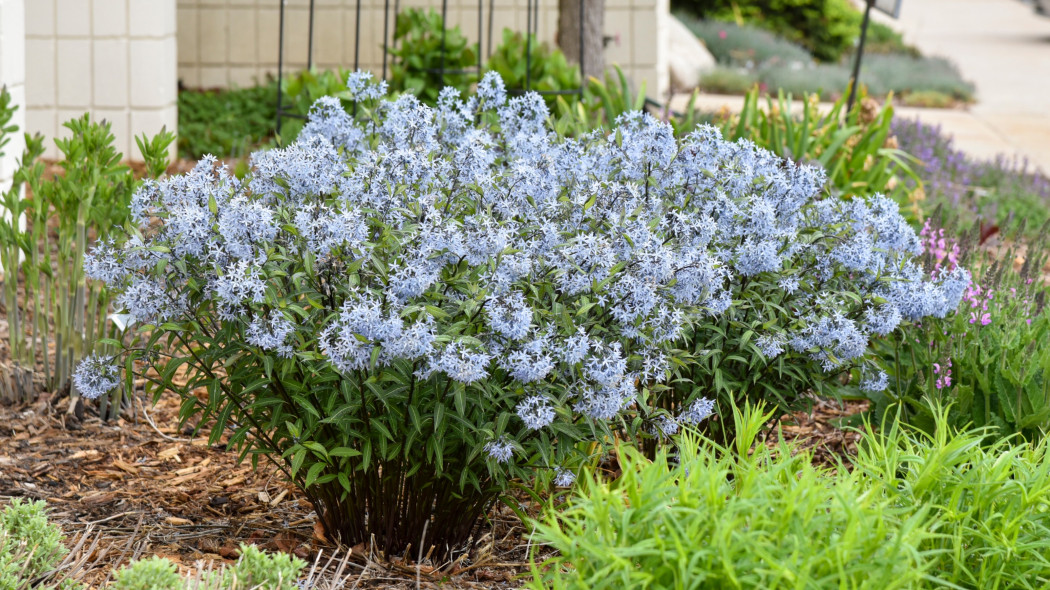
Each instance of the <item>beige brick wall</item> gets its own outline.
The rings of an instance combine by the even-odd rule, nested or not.
[[[278,57],[279,5],[276,0],[178,0],[178,75],[184,86],[204,88],[251,85],[276,72]],[[668,86],[665,27],[669,12],[669,0],[606,0],[606,31],[613,39],[606,52],[607,62],[619,64],[637,85],[645,79],[650,97],[662,96]],[[319,68],[352,67],[354,63],[356,4],[355,0],[315,0],[314,64]],[[384,22],[384,0],[361,0],[360,68],[381,71]],[[309,0],[286,0],[285,41],[285,62],[287,70],[292,71],[306,66]],[[498,45],[504,27],[525,32],[526,0],[495,0],[492,41]],[[458,25],[469,38],[476,41],[478,34],[478,0],[449,0],[449,25]],[[538,36],[543,41],[554,42],[557,25],[557,0],[542,0]],[[442,3],[436,0],[401,0],[401,7],[433,7],[439,10]],[[483,0],[484,31],[487,36],[489,0]],[[393,32],[393,14],[387,28]]]
[[[47,138],[48,157],[59,157],[52,138],[69,136],[62,123],[86,112],[111,123],[117,149],[129,159],[142,159],[133,138],[144,133],[151,136],[163,129],[175,130],[177,126],[176,0],[27,0],[25,17],[25,57],[27,100],[27,130],[41,133]]]
[[[12,97],[13,103],[19,107],[11,123],[18,126],[19,131],[11,136],[8,143],[2,148],[5,154],[0,160],[0,193],[5,192],[9,187],[18,160],[24,148],[23,132],[25,128],[26,112],[25,59],[24,0],[0,0],[0,86],[6,86]]]

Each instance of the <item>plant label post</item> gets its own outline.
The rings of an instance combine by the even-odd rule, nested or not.
[[[901,5],[903,0],[867,0],[861,27],[861,31],[854,63],[848,100],[846,106],[846,114],[850,112],[854,103],[859,79],[861,63],[872,7],[895,19],[899,18]]]

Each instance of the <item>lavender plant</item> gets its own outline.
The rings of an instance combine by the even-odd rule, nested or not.
[[[939,204],[951,217],[951,224],[964,230],[974,225],[983,226],[986,236],[1001,227],[1004,232],[1014,230],[1024,219],[1030,232],[1039,229],[1049,218],[1046,205],[1050,200],[1050,180],[1045,173],[1036,169],[1027,160],[1000,156],[987,160],[975,159],[956,147],[953,139],[943,133],[940,126],[913,120],[895,118],[892,123],[892,132],[901,149],[914,156],[922,165],[914,167],[919,178],[908,179],[908,184],[920,185],[926,199],[926,207],[930,212]],[[1030,234],[1026,238],[1038,237]]]
[[[240,181],[209,157],[186,175],[148,183],[135,194],[130,207],[140,227],[122,244],[102,245],[86,271],[120,294],[118,303],[145,338],[113,360],[85,360],[77,377],[97,396],[130,370],[183,397],[182,418],[212,424],[211,440],[224,437],[245,457],[266,457],[304,491],[331,537],[353,544],[374,538],[387,553],[432,543],[438,556],[456,552],[511,480],[545,476],[567,485],[589,449],[616,436],[656,441],[682,424],[704,423],[735,395],[767,395],[753,374],[776,384],[777,400],[792,401],[822,375],[835,375],[865,361],[869,335],[890,333],[899,322],[947,313],[957,305],[969,278],[963,270],[926,280],[911,258],[922,251],[917,237],[887,197],[848,201],[821,198],[824,171],[781,159],[747,142],[728,143],[710,126],[677,141],[670,126],[638,111],[621,116],[616,130],[565,139],[550,131],[547,105],[535,92],[509,99],[497,74],[488,75],[468,100],[447,88],[433,109],[409,94],[384,102],[385,87],[358,72],[347,83],[358,107],[356,120],[331,99],[319,100],[295,144],[252,156],[253,173]]]

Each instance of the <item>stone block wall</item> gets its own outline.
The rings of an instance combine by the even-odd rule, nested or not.
[[[24,0],[0,0],[0,86],[6,87],[18,109],[11,123],[18,126],[18,132],[9,137],[9,142],[2,149],[4,154],[0,159],[0,193],[6,192],[9,187],[16,164],[24,148],[23,133],[26,127],[26,116],[25,55]]]
[[[278,60],[279,5],[277,0],[178,0],[178,76],[186,87],[205,88],[252,85],[276,73]],[[669,0],[606,0],[606,34],[613,38],[606,50],[607,63],[620,65],[636,84],[646,80],[649,95],[655,97],[665,92],[669,82],[666,65],[666,20],[669,16]],[[353,68],[356,48],[359,43],[358,66],[381,73],[383,33],[393,34],[393,9],[385,19],[384,0],[361,0],[360,19],[360,39],[357,38],[357,2],[353,0],[315,0],[313,55],[314,64],[320,69]],[[309,0],[285,0],[285,71],[300,69],[307,64]],[[504,27],[525,32],[526,0],[494,0],[492,42],[499,44]],[[478,0],[448,0],[448,26],[458,25],[473,42],[478,40]],[[554,43],[557,27],[557,0],[540,0],[539,40]],[[488,53],[489,0],[481,2],[483,21],[482,53]],[[442,3],[436,0],[401,0],[400,7],[432,7],[438,11]]]
[[[27,126],[30,131],[43,133],[48,139],[48,157],[58,158],[58,151],[51,138],[69,136],[62,123],[86,112],[111,123],[118,150],[130,159],[141,159],[134,138],[144,133],[151,136],[163,129],[175,130],[177,126],[177,99],[176,0],[27,0],[25,8],[25,47]]]

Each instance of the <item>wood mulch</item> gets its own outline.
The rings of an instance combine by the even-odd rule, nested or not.
[[[858,416],[869,409],[870,403],[866,400],[844,400],[840,402],[831,399],[815,398],[811,412],[799,412],[783,415],[764,441],[768,445],[778,445],[781,440],[794,442],[796,452],[807,451],[812,452],[814,463],[829,467],[837,467],[842,458],[856,455],[858,443],[861,437],[860,431],[845,425],[849,417]]]
[[[237,560],[239,543],[255,544],[266,550],[292,553],[312,564],[321,553],[320,567],[334,556],[328,572],[329,577],[347,554],[325,538],[310,504],[270,466],[261,462],[255,472],[248,461],[238,465],[236,453],[221,444],[209,446],[206,438],[192,436],[192,429],[178,430],[178,398],[166,394],[154,408],[136,408],[139,419],[102,423],[89,407],[82,422],[69,414],[69,397],[51,403],[48,395],[28,407],[0,406],[0,507],[12,496],[47,501],[52,521],[60,525],[72,544],[85,535],[96,544],[84,558],[86,574],[82,580],[97,588],[105,583],[111,571],[137,557],[158,555],[174,561],[185,574]],[[424,562],[418,567],[419,587],[468,588],[509,588],[521,586],[516,576],[527,571],[529,537],[521,524],[506,505],[496,504],[473,551],[453,564]],[[378,555],[358,544],[343,565],[342,585],[366,588],[417,588],[416,562]],[[534,516],[539,507],[525,505]]]

